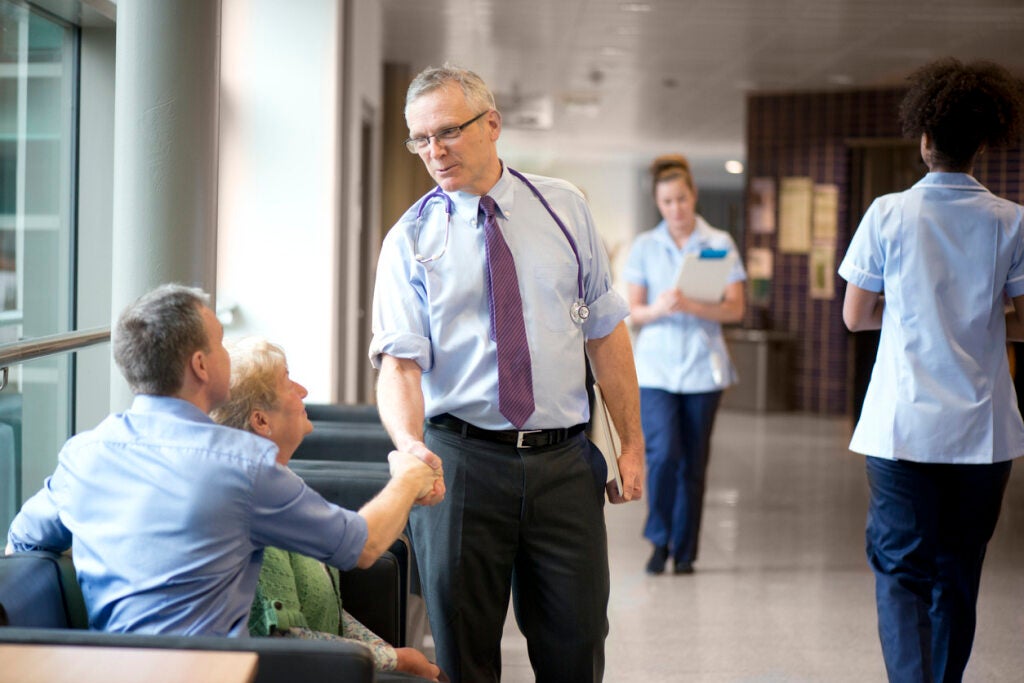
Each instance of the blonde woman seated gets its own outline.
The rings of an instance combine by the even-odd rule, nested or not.
[[[440,670],[415,648],[394,648],[369,630],[342,608],[339,590],[339,571],[309,557],[268,546],[265,551],[259,582],[249,621],[250,633],[255,636],[278,636],[325,640],[346,640],[358,642],[371,649],[378,671],[396,670],[438,681]],[[286,466],[302,439],[314,429],[306,414],[303,399],[308,393],[303,386],[290,379],[283,350],[265,340],[249,338],[229,345],[231,365],[230,400],[211,415],[216,422],[267,437],[279,447],[277,462]]]

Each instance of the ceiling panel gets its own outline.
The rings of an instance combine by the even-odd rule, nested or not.
[[[995,59],[1024,76],[1024,3],[1020,0],[731,0],[391,0],[383,0],[386,59],[406,63],[414,70],[449,60],[479,72],[497,93],[550,96],[554,105],[552,131],[534,134],[537,141],[550,148],[598,156],[632,154],[642,159],[669,147],[704,157],[742,157],[744,100],[748,92],[804,91],[900,85],[913,69],[940,56]],[[529,143],[530,133],[515,136]]]

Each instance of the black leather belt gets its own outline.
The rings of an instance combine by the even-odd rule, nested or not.
[[[479,428],[449,414],[445,413],[428,419],[428,424],[450,431],[458,433],[465,437],[474,438],[509,445],[514,445],[518,448],[531,448],[542,447],[556,444],[578,434],[584,430],[586,424],[580,424],[567,428],[515,431],[517,430],[487,430]]]

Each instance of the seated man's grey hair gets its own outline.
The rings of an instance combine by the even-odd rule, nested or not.
[[[200,308],[209,305],[209,297],[203,290],[176,284],[165,284],[139,298],[122,312],[113,335],[113,352],[115,361],[134,394],[173,396],[182,388],[185,367],[194,352],[209,349],[209,343]]]

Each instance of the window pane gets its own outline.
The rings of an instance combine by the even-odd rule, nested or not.
[[[76,36],[73,29],[20,6],[0,0],[0,344],[52,335],[72,329],[72,229],[71,225]],[[70,431],[70,360],[66,357],[41,359],[10,368],[9,384],[0,394],[0,529],[4,530],[25,496],[34,493],[55,465],[57,450]]]

